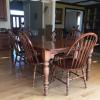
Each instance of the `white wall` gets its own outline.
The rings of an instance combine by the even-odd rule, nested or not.
[[[7,21],[0,21],[0,28],[5,28],[10,29],[11,28],[10,23],[10,6],[9,8],[10,4],[9,6],[9,0],[6,0],[6,4],[7,12]]]
[[[47,7],[46,11],[44,11],[44,27],[46,27],[46,25],[52,25],[52,21],[51,20],[52,16],[51,3],[44,3],[44,10],[45,8],[46,7]]]
[[[45,29],[46,25],[52,25],[52,31],[56,30],[55,29],[55,8],[56,4],[55,1],[51,1],[53,2],[45,3],[43,5],[43,9],[44,7],[43,12],[43,19],[44,17],[43,22],[43,26]],[[47,8],[45,11],[46,6]]]

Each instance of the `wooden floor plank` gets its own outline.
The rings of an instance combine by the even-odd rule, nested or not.
[[[51,84],[50,83],[49,91],[49,95],[47,97],[43,96],[43,82],[41,78],[37,79],[35,83],[35,88],[32,88],[32,78],[31,73],[28,77],[27,75],[22,77],[18,79],[17,80],[15,73],[11,74],[9,69],[10,67],[10,56],[9,51],[2,51],[4,52],[0,52],[0,100],[52,100],[50,99],[55,100],[99,100],[100,98],[100,58],[98,57],[93,57],[91,72],[91,77],[89,81],[87,82],[88,86],[88,88],[86,89],[84,89],[84,85],[82,85],[83,83],[79,81],[75,81],[71,82],[69,92],[69,96],[65,96],[65,85],[57,81],[56,81]],[[9,57],[7,58],[3,59],[1,58],[4,57]]]

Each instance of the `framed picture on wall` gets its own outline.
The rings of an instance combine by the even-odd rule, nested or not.
[[[55,19],[56,24],[62,24],[62,20],[63,10],[62,8],[56,8],[56,21]]]

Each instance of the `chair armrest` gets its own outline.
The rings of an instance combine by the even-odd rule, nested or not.
[[[68,48],[60,48],[56,49],[52,49],[51,51],[51,54],[56,54],[63,53],[68,51]]]

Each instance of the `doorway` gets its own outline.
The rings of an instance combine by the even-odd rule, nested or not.
[[[11,27],[12,29],[15,34],[18,34],[19,29],[24,28],[24,15],[23,2],[22,1],[12,0],[14,1],[10,1],[10,13]]]
[[[83,25],[82,27],[83,15],[83,11],[82,10],[78,10],[68,9],[68,7],[65,11],[65,23],[64,27],[68,33],[69,32],[73,29],[73,27],[77,28],[77,26],[80,31],[82,31],[82,29]]]

